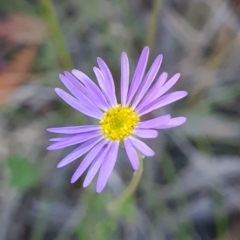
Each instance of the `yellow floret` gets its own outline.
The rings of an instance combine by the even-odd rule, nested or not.
[[[101,121],[100,120],[100,125],[101,125],[104,137],[105,137],[111,140],[120,140],[120,141],[132,134],[132,133],[140,119],[136,113],[133,109],[129,107],[123,106],[119,104],[115,107],[108,110],[104,115]]]

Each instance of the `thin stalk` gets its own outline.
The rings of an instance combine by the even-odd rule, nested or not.
[[[153,47],[155,36],[157,30],[158,22],[158,16],[160,9],[162,1],[160,0],[156,0],[153,2],[153,6],[152,11],[150,15],[148,27],[148,29],[146,41],[147,45],[151,48]]]
[[[122,205],[123,204],[131,198],[136,190],[141,178],[143,170],[143,156],[139,154],[139,166],[138,170],[134,172],[132,179],[129,185],[128,186],[122,193],[118,198],[109,204],[108,208],[111,213],[115,213]]]
[[[172,184],[176,182],[177,181],[177,177],[175,167],[168,154],[166,152],[164,155],[165,160],[162,165],[163,172],[169,184]],[[177,232],[177,238],[181,240],[189,240],[193,239],[192,232],[193,234],[193,227],[191,222],[190,220],[187,224],[187,226],[181,226],[179,230],[179,232]],[[184,195],[180,196],[176,199],[177,208],[177,212],[180,213],[181,210],[186,203],[186,199],[185,199]]]
[[[229,237],[229,233],[228,226],[229,224],[227,215],[223,212],[219,213],[219,212],[223,205],[223,197],[216,189],[212,189],[211,194],[211,196],[213,200],[213,204],[214,216],[216,227],[216,239],[218,240],[222,239],[223,234],[224,236],[223,240],[224,239],[228,239]],[[196,141],[197,147],[204,152],[206,149],[210,156],[212,156],[214,155],[212,147],[210,142],[208,138],[206,137],[202,142],[198,141]]]
[[[50,33],[51,33],[54,44],[61,66],[65,69],[71,69],[73,65],[70,54],[67,47],[66,41],[63,34],[53,5],[51,0],[40,0],[40,6],[42,9],[42,13],[49,27]],[[48,212],[46,206],[39,214],[38,219],[36,219],[33,225],[33,229],[31,239],[38,240],[42,240],[44,237],[45,232],[47,227],[47,223],[46,221]],[[50,196],[47,196],[47,200],[51,199],[52,195],[50,193]]]
[[[48,25],[57,54],[59,60],[62,67],[69,70],[72,69],[73,65],[69,51],[66,42],[65,38],[60,26],[55,9],[53,5],[51,0],[40,0],[40,4],[43,11],[43,14],[46,21]]]

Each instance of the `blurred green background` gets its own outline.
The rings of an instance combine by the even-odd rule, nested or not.
[[[155,240],[240,240],[240,67],[240,0],[234,0],[48,0],[0,0],[0,165],[0,240],[104,240],[108,239]],[[82,188],[82,177],[76,184],[70,185],[70,178],[80,159],[61,169],[56,169],[57,162],[72,149],[51,152],[47,152],[48,139],[54,135],[46,132],[46,127],[87,124],[90,120],[69,107],[58,98],[54,91],[54,87],[62,87],[57,75],[65,70],[79,69],[94,79],[92,69],[99,55],[106,61],[112,71],[117,87],[120,80],[120,55],[123,51],[127,52],[130,60],[132,75],[141,50],[146,44],[151,48],[151,61],[161,52],[164,56],[161,71],[166,71],[171,75],[177,72],[181,72],[181,77],[174,89],[189,91],[188,97],[176,103],[159,110],[155,114],[169,113],[173,116],[186,116],[188,120],[182,127],[160,131],[158,138],[147,142],[156,153],[154,157],[145,159],[143,176],[135,194],[115,215],[108,211],[109,204],[121,194],[131,180],[133,172],[124,151],[120,152],[116,166],[102,194],[96,194],[94,182],[87,190]]]

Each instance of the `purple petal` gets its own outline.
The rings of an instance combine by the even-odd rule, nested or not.
[[[114,167],[117,157],[119,145],[119,141],[116,141],[112,142],[109,152],[101,167],[99,174],[98,180],[97,183],[96,190],[99,194],[102,191],[105,186],[110,175]]]
[[[70,81],[71,81],[72,84],[74,84],[75,88],[79,88],[90,100],[91,98],[91,94],[89,92],[81,82],[75,77],[70,73],[66,71],[64,71],[64,74],[66,78]]]
[[[105,79],[101,71],[101,70],[96,67],[94,67],[93,70],[95,74],[100,87],[105,96],[109,103],[110,103],[111,107],[114,107],[115,106],[114,102],[111,97],[112,96],[108,94],[112,91],[111,87]]]
[[[167,79],[168,75],[168,73],[167,72],[163,72],[159,77],[154,86],[155,86],[159,89],[164,85]]]
[[[69,80],[67,81],[73,84],[71,85],[74,85],[75,90],[76,88],[80,90],[82,93],[79,95],[75,97],[81,100],[81,96],[83,92],[91,101],[91,94],[81,82],[74,76],[70,73],[66,71],[64,71],[64,75],[63,75],[62,74],[60,78],[64,85],[70,90],[66,84],[66,80],[65,79]],[[62,76],[64,77],[63,79]]]
[[[111,103],[112,101],[114,105],[117,105],[117,102],[115,92],[115,86],[113,78],[111,73],[107,65],[102,59],[98,57],[97,60],[99,67],[100,68],[103,75],[105,79],[107,85],[108,84],[110,87],[111,91],[109,92],[108,93],[111,99]]]
[[[63,137],[61,138],[53,138],[49,139],[49,141],[56,142],[61,141],[67,138],[65,137],[66,138]]]
[[[86,88],[84,91],[84,87],[79,81],[78,83],[77,79],[71,78],[69,78],[61,74],[59,74],[59,77],[62,82],[69,91],[79,100],[81,100],[81,96],[84,95],[86,95]]]
[[[99,142],[103,138],[97,137],[92,139],[91,139],[85,142],[80,146],[73,151],[58,163],[57,168],[60,168],[67,165],[72,162],[86,153]]]
[[[144,75],[147,63],[149,54],[149,47],[144,47],[144,48],[139,59],[134,75],[132,80],[130,88],[128,93],[127,100],[127,105],[129,105],[132,99],[139,87],[142,80],[143,76]]]
[[[97,107],[103,110],[106,110],[109,105],[106,101],[102,100],[101,97],[102,96],[104,97],[101,91],[98,89],[100,91],[92,91],[92,89],[88,89],[71,74],[70,73],[65,71],[65,73],[64,71],[65,76],[60,74],[59,76],[64,85],[68,88],[68,89],[81,103],[87,107],[92,106]],[[97,89],[97,86],[84,74],[85,77],[89,79],[88,83],[91,85],[92,84],[96,86]]]
[[[82,72],[78,70],[74,69],[75,70],[72,70],[73,75],[77,77],[86,87],[89,92],[91,97],[90,98],[100,109],[107,110],[110,106],[105,97],[101,91],[95,83],[86,75]]]
[[[171,128],[181,125],[186,122],[186,118],[184,117],[178,117],[170,119],[167,123],[164,124],[159,126],[159,127],[156,128],[158,129],[164,129]]]
[[[76,88],[80,88],[80,89],[90,100],[92,104],[103,110],[104,110],[107,108],[105,107],[110,105],[106,102],[106,98],[104,102],[104,99],[102,101],[101,94],[104,98],[104,96],[101,91],[97,92],[92,91],[90,87],[90,89],[85,88],[88,86],[88,84],[86,84],[86,87],[81,83],[86,81],[80,81],[70,73],[65,71],[64,73],[67,79],[71,80],[71,81],[75,86]],[[94,82],[83,73],[83,78],[86,77],[89,81],[86,82],[90,84],[89,85],[95,85]],[[82,93],[81,95],[76,98],[79,98],[81,102],[82,98]],[[106,106],[105,105],[105,101],[107,105]],[[97,85],[96,87],[98,88]],[[76,71],[78,71],[77,69]]]
[[[146,144],[134,137],[130,136],[128,139],[130,140],[134,147],[138,149],[144,156],[152,156],[154,155],[154,151],[146,145]]]
[[[56,88],[55,90],[56,92],[59,96],[61,98],[67,103],[74,108],[80,112],[84,113],[85,114],[94,118],[101,119],[103,115],[103,113],[96,107],[92,104],[90,104],[87,106],[82,103],[78,100],[73,97],[69,94],[62,90],[63,89]],[[84,103],[86,104],[85,101]]]
[[[140,87],[139,91],[138,91],[135,99],[132,105],[133,108],[137,108],[136,107],[142,99],[144,95],[148,90],[150,86],[154,80],[158,72],[162,62],[163,56],[161,55],[159,55],[155,60],[147,74],[143,81],[143,82]]]
[[[124,146],[130,162],[132,166],[135,171],[139,168],[139,158],[136,150],[133,146],[130,140],[126,138],[124,141]]]
[[[62,127],[52,128],[48,128],[47,131],[55,133],[70,134],[74,134],[87,132],[96,130],[100,129],[100,126],[98,125],[86,125],[82,126],[78,126]]]
[[[92,163],[89,170],[83,183],[83,187],[87,187],[91,182],[100,168],[104,160],[105,160],[110,148],[111,144],[107,144],[109,145],[104,149],[102,149],[101,153],[95,159]]]
[[[139,109],[144,107],[149,104],[158,93],[162,86],[163,86],[167,79],[168,75],[166,72],[163,72],[158,79],[151,89],[149,91],[145,97],[144,97],[142,101],[138,107]]]
[[[129,84],[129,63],[127,55],[125,52],[123,52],[121,58],[121,103],[123,106],[126,105],[127,96]]]
[[[88,153],[79,166],[73,175],[71,179],[71,183],[73,183],[77,181],[83,173],[90,165],[96,156],[98,156],[98,155],[104,146],[104,145],[108,144],[108,142],[105,138],[103,141],[98,144]]]
[[[158,136],[158,132],[156,130],[148,129],[135,129],[133,132],[133,134],[139,137],[144,138],[156,138]]]
[[[102,135],[101,131],[93,131],[91,132],[83,133],[78,135],[66,138],[65,138],[61,141],[56,142],[51,145],[46,149],[50,150],[55,150],[63,148],[74,145],[84,142],[91,139]]]
[[[152,99],[152,101],[158,98],[164,94],[177,82],[180,77],[180,74],[178,73],[176,74],[161,88]]]
[[[163,116],[162,116],[149,120],[138,123],[137,128],[137,129],[141,128],[139,129],[152,129],[157,128],[157,127],[166,123],[170,120],[171,116],[168,114]]]
[[[169,104],[183,98],[187,95],[187,92],[185,91],[177,91],[163,96],[157,99],[156,99],[142,109],[137,108],[136,111],[137,112],[139,116],[141,116],[154,110]]]

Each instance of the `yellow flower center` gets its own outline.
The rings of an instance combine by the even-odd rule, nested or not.
[[[133,109],[129,107],[123,106],[119,104],[115,107],[108,110],[104,115],[101,121],[100,120],[100,125],[101,125],[104,137],[108,138],[114,141],[115,140],[122,140],[128,136],[131,135],[137,124],[140,120],[140,119],[136,113]]]

